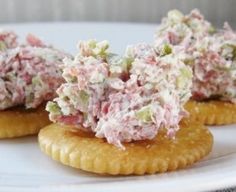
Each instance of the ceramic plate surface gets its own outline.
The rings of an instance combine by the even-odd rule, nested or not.
[[[74,191],[93,192],[104,191],[108,192],[119,191],[128,192],[133,191],[137,192],[146,191],[150,192],[155,191],[181,191],[200,191],[213,190],[235,186],[236,184],[236,125],[213,127],[210,128],[214,136],[215,141],[212,153],[207,157],[193,166],[183,170],[169,173],[144,176],[113,177],[90,174],[70,168],[52,160],[38,149],[37,137],[29,137],[7,140],[0,140],[0,191]],[[152,42],[156,25],[117,23],[37,23],[33,24],[21,24],[1,25],[0,27],[15,30],[21,38],[30,32],[39,36],[45,41],[74,54],[76,51],[76,45],[79,39],[85,40],[92,38],[99,40],[107,39],[111,44],[111,50],[120,53],[124,53],[126,45],[141,42]]]

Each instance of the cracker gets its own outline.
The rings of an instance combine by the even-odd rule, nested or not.
[[[92,133],[87,133],[82,131],[76,130],[72,127],[56,124],[52,124],[41,130],[39,134],[39,143],[41,150],[51,157],[55,160],[67,165],[86,171],[100,174],[121,175],[136,175],[151,174],[161,172],[171,171],[185,167],[194,163],[206,155],[211,151],[213,142],[213,137],[205,126],[198,124],[194,124],[187,121],[181,122],[181,128],[177,134],[175,140],[173,140],[166,138],[165,133],[161,132],[155,139],[151,140],[140,141],[124,144],[125,150],[116,147],[108,143],[103,139],[96,138]]]
[[[189,118],[193,121],[197,121],[201,122],[206,125],[224,125],[236,123],[236,104],[224,101],[219,101],[213,100],[209,101],[201,102],[191,100],[186,103],[185,108],[190,114]]]
[[[24,136],[28,135],[37,134],[41,128],[45,127],[46,125],[50,124],[50,122],[48,116],[48,112],[45,111],[45,105],[42,105],[36,109],[29,109],[29,110],[22,107],[15,107],[7,110],[1,111],[0,112],[0,138],[10,138]]]

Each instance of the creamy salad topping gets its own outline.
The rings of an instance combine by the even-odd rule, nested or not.
[[[8,31],[7,31],[0,29],[0,51],[3,51],[10,48],[14,48],[16,47],[18,43],[17,40],[17,36],[14,32]]]
[[[46,45],[38,38],[32,35],[27,36],[25,44],[19,44],[17,41],[17,35],[13,32],[1,31],[0,34],[0,110],[2,110],[19,105],[25,105],[26,108],[35,108],[44,102],[54,98],[55,96],[55,91],[64,80],[61,76],[60,66],[64,57],[69,55],[52,47]]]
[[[64,60],[63,72],[63,76],[66,82],[59,87],[57,91],[58,97],[52,102],[48,102],[46,109],[50,112],[50,119],[55,122],[69,125],[73,125],[81,129],[94,132],[97,137],[104,138],[110,143],[123,148],[122,142],[128,142],[136,140],[152,139],[157,135],[160,128],[166,129],[168,137],[173,138],[176,132],[179,128],[179,121],[187,114],[182,107],[191,95],[190,91],[192,74],[191,69],[178,59],[172,52],[171,47],[163,47],[161,55],[154,47],[147,44],[140,44],[128,47],[124,56],[120,56],[112,53],[108,50],[109,45],[107,41],[98,42],[94,40],[90,40],[79,44],[80,51],[74,60],[68,59]]]
[[[222,30],[215,30],[209,22],[205,20],[198,10],[194,10],[188,15],[183,15],[180,11],[174,10],[169,12],[167,18],[164,18],[155,36],[155,46],[158,47],[164,46],[166,43],[170,43],[173,50],[183,62],[192,67],[193,71],[193,77],[192,98],[196,100],[203,100],[216,98],[222,100],[224,100],[236,103],[236,34],[226,22]]]

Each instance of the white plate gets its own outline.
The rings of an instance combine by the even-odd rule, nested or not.
[[[36,191],[36,189],[40,191],[81,191],[85,192],[112,191],[133,191],[137,192],[147,190],[148,192],[157,191],[201,191],[212,190],[230,187],[236,185],[236,125],[226,126],[211,128],[215,138],[215,142],[213,150],[209,156],[193,166],[183,170],[169,173],[146,176],[112,177],[104,176],[98,176],[73,169],[60,164],[52,160],[41,152],[38,147],[36,137],[29,137],[0,141],[0,191]],[[76,42],[80,39],[96,38],[99,40],[108,39],[111,43],[111,49],[122,54],[126,45],[143,41],[152,42],[155,25],[135,24],[81,23],[44,23],[42,24],[31,24],[9,25],[1,26],[15,30],[22,36],[29,32],[36,34],[42,37],[47,41],[70,52],[75,52],[75,48]]]

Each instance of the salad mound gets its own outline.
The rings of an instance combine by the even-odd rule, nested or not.
[[[168,43],[169,43],[176,54],[178,54],[184,63],[192,67],[193,71],[193,77],[192,98],[195,100],[217,99],[236,103],[236,33],[231,28],[228,23],[225,23],[224,28],[216,30],[209,22],[205,20],[201,13],[197,10],[193,10],[189,15],[183,15],[180,11],[174,10],[169,12],[167,18],[164,18],[155,36],[155,46],[160,47]]]
[[[17,41],[17,36],[14,32],[2,31],[0,33],[0,110],[2,110],[19,105],[25,105],[26,108],[35,108],[44,102],[54,98],[55,96],[55,91],[64,80],[61,76],[60,66],[64,57],[69,55],[50,46],[46,45],[39,39],[31,34],[27,36],[26,43],[20,45]]]
[[[124,56],[120,56],[109,51],[109,45],[107,41],[98,42],[94,40],[80,42],[79,46],[80,50],[74,60],[70,59],[64,60],[63,73],[63,77],[66,82],[61,85],[57,90],[58,97],[53,100],[53,102],[48,102],[46,109],[50,112],[50,119],[55,122],[68,125],[72,125],[83,130],[94,132],[96,137],[105,138],[108,142],[117,146],[123,148],[122,142],[127,142],[146,139],[153,139],[158,133],[159,129],[166,129],[168,137],[173,138],[176,132],[179,128],[179,121],[187,114],[183,108],[184,105],[191,95],[190,91],[192,74],[191,68],[187,66],[172,53],[172,49],[167,45],[158,51],[152,46],[144,43],[128,47]]]

